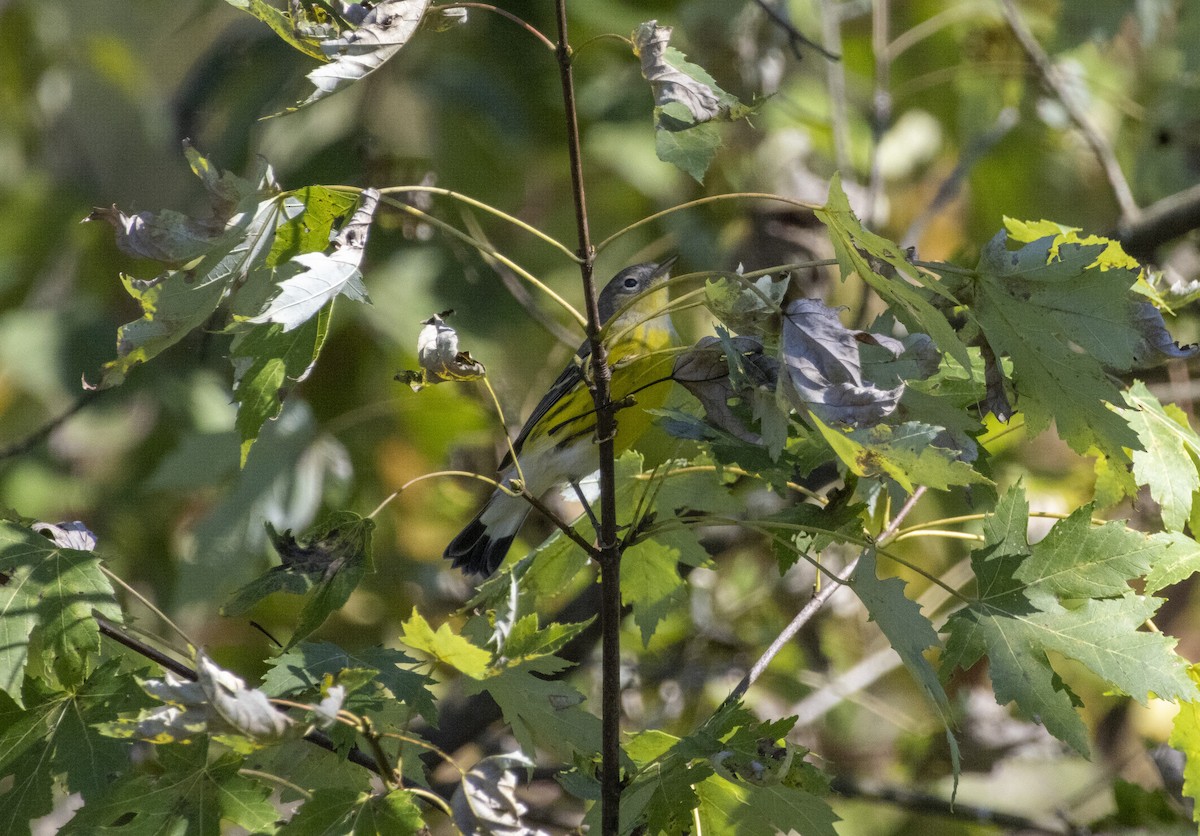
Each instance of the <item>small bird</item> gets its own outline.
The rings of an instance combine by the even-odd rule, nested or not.
[[[614,445],[618,453],[632,445],[652,423],[645,409],[660,407],[666,402],[674,359],[671,349],[679,343],[667,306],[668,289],[663,286],[675,261],[674,256],[660,264],[641,263],[623,269],[602,289],[597,300],[600,321],[607,325],[608,362],[612,369],[611,402],[633,399],[636,405],[619,410]],[[598,468],[595,406],[588,386],[590,343],[586,341],[579,347],[574,361],[563,370],[528,418],[513,444],[526,490],[537,497],[558,485],[587,476]],[[525,499],[496,489],[476,516],[447,546],[443,555],[466,573],[488,576],[499,567],[532,506]],[[499,465],[501,485],[518,476],[518,470],[509,453]]]

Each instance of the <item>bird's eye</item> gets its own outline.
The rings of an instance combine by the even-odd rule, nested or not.
[[[624,280],[623,284],[626,289],[633,289],[639,286],[639,280],[633,277],[629,277]]]

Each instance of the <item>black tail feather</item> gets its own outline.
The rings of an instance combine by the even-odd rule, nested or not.
[[[477,517],[450,542],[444,552],[444,557],[451,560],[453,567],[461,569],[464,573],[489,576],[501,565],[512,543],[514,536],[495,538],[488,535],[487,527]]]

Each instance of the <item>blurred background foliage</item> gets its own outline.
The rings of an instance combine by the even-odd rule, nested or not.
[[[122,272],[149,279],[157,268],[118,253],[108,226],[78,223],[94,205],[204,213],[204,195],[180,153],[186,137],[221,167],[245,173],[262,154],[286,189],[313,183],[370,186],[433,184],[481,199],[574,246],[558,74],[551,55],[504,18],[472,10],[468,24],[418,37],[372,78],[297,114],[264,119],[304,97],[309,63],[259,23],[218,0],[151,0],[117,5],[86,0],[0,0],[0,444],[16,444],[70,409],[113,352],[115,329],[139,314],[118,280]],[[1119,229],[1120,209],[1094,155],[1039,77],[993,1],[790,0],[780,6],[799,30],[844,57],[837,66],[789,40],[754,1],[574,2],[572,22],[592,229],[598,240],[655,211],[710,193],[761,190],[819,203],[839,167],[864,218],[923,257],[971,265],[1004,216],[1055,221],[1101,233]],[[215,611],[230,592],[272,563],[262,523],[301,530],[328,508],[369,512],[407,480],[445,467],[491,473],[499,448],[498,420],[474,385],[433,387],[416,396],[391,378],[413,365],[420,319],[451,307],[465,348],[487,365],[511,421],[518,423],[574,349],[531,320],[492,265],[458,241],[392,212],[373,231],[364,266],[373,308],[339,304],[321,361],[239,471],[226,339],[212,331],[189,339],[0,464],[0,501],[29,517],[87,522],[111,568],[172,615],[221,662],[253,677],[272,648],[247,619],[222,619]],[[1140,204],[1144,207],[1200,181],[1200,9],[1188,0],[1064,0],[1018,4],[1024,19],[1114,150]],[[768,716],[801,715],[801,739],[846,779],[945,790],[949,777],[939,726],[848,589],[781,655],[748,699]],[[810,595],[814,573],[802,564],[780,579],[769,543],[725,531],[711,533],[717,568],[691,574],[691,596],[645,650],[632,626],[624,646],[631,664],[625,707],[632,723],[685,730],[718,701]],[[1165,720],[1116,698],[1087,700],[1101,746],[1089,765],[994,704],[984,682],[955,682],[967,770],[958,798],[1038,816],[1063,808],[1080,821],[1111,811],[1113,777],[1156,786],[1146,747],[1166,734]],[[372,573],[320,635],[349,647],[390,641],[415,604],[432,621],[452,613],[472,591],[440,558],[442,548],[480,500],[478,484],[445,478],[416,484],[382,512]],[[702,185],[655,158],[650,92],[628,47],[615,39],[650,17],[676,27],[674,43],[744,101],[769,96],[749,124],[725,126],[726,145]],[[678,251],[683,270],[755,268],[829,255],[813,218],[764,203],[730,200],[676,213],[624,236],[602,254],[601,273]],[[1048,434],[1006,450],[995,463],[1002,487],[1022,477],[1036,510],[1065,511],[1091,498],[1092,466]],[[497,248],[577,302],[578,272],[561,254],[512,226],[435,197],[428,211],[461,227],[478,228]],[[929,822],[904,805],[841,802],[848,832],[928,832]],[[954,573],[966,554],[954,541],[915,538],[896,547],[934,574]],[[1200,649],[1187,588],[1174,590],[1164,617],[1191,659]],[[803,277],[804,291],[871,315],[860,289],[815,271]],[[1196,243],[1185,238],[1157,252],[1170,280],[1196,279]],[[252,615],[269,632],[292,623],[299,602],[274,598]],[[1183,368],[1152,382],[1164,400],[1196,397]],[[968,501],[932,496],[913,520],[971,511]],[[543,32],[553,30],[551,3],[513,5]],[[909,589],[933,615],[946,600],[914,575]],[[1181,315],[1171,327],[1185,342],[1198,334],[1194,318]],[[651,460],[677,451],[661,436],[646,443]],[[779,501],[746,485],[747,504]],[[887,31],[873,30],[873,9],[886,8]],[[708,326],[698,314],[681,326],[695,336]],[[533,523],[524,536],[531,544],[550,529]],[[878,77],[879,44],[885,44],[887,78]],[[1140,504],[1123,515],[1154,514]]]

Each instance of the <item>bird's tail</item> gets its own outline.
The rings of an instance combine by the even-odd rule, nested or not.
[[[516,535],[530,510],[529,504],[520,498],[496,491],[488,500],[472,521],[449,543],[444,552],[444,557],[451,560],[454,567],[462,569],[466,573],[488,576],[495,572],[503,561]]]

